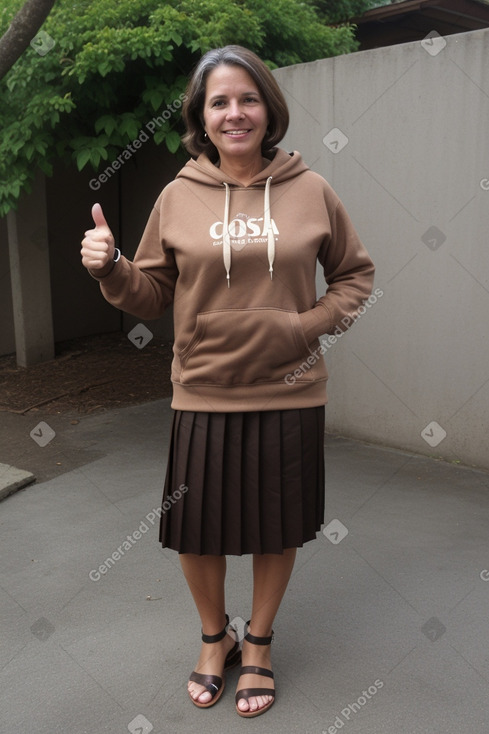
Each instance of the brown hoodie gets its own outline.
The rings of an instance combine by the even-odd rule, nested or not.
[[[113,305],[142,319],[157,319],[173,301],[175,337],[172,370],[173,409],[219,412],[304,408],[325,404],[327,373],[317,337],[343,329],[354,320],[355,312],[371,294],[374,266],[336,193],[323,178],[309,169],[298,154],[274,148],[265,168],[246,187],[222,172],[204,155],[188,162],[158,198],[150,216],[133,262],[122,257],[107,276],[100,278],[103,296]],[[328,291],[317,300],[315,279],[317,259],[323,268]]]

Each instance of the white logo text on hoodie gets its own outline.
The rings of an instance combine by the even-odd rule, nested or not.
[[[235,250],[239,247],[243,247],[247,244],[256,243],[267,243],[267,234],[264,229],[264,218],[249,217],[248,215],[240,213],[229,223],[229,232],[231,239],[231,245]],[[216,221],[210,226],[209,233],[213,241],[213,246],[217,246],[222,245],[223,225],[223,221]],[[278,235],[279,231],[273,219],[271,219],[271,224],[274,234]]]

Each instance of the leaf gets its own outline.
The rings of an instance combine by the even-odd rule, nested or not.
[[[110,65],[105,61],[98,65],[97,69],[99,73],[102,77],[104,77],[109,73],[110,69]]]
[[[31,160],[34,153],[34,145],[30,142],[24,146],[24,153],[27,160],[29,161]]]
[[[81,171],[89,161],[91,157],[91,151],[86,148],[76,153],[76,162],[78,170]]]
[[[157,111],[161,107],[164,97],[164,92],[160,90],[156,89],[148,89],[143,92],[142,97],[143,101],[151,104],[153,110]]]
[[[94,169],[96,170],[99,164],[101,156],[100,154],[100,150],[94,149],[92,149],[90,153],[90,162],[91,162]]]
[[[53,175],[53,167],[51,163],[49,162],[44,158],[41,158],[38,164],[40,168],[45,174],[45,175],[49,177]]]
[[[153,136],[153,140],[156,145],[158,145],[163,142],[166,138],[168,131],[162,128],[160,128],[155,132]]]
[[[95,125],[95,131],[99,134],[102,130],[106,133],[109,137],[117,127],[117,121],[115,117],[111,115],[104,115],[96,120]]]
[[[43,140],[39,140],[35,142],[35,147],[36,151],[40,153],[41,155],[45,155],[46,151],[47,143]]]
[[[138,120],[131,114],[126,114],[122,116],[122,122],[119,124],[118,129],[121,134],[125,134],[130,140],[134,140],[138,135],[141,128]]]
[[[180,146],[181,140],[180,135],[175,131],[170,131],[165,138],[166,145],[168,149],[171,153],[176,153],[176,152]]]

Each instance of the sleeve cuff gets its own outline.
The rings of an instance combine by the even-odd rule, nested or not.
[[[92,278],[98,281],[102,280],[112,273],[116,264],[113,260],[112,262],[108,263],[105,267],[95,270],[87,269]]]

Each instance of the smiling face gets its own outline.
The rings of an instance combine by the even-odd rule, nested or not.
[[[205,132],[218,151],[222,165],[261,165],[261,150],[262,141],[266,133],[268,122],[268,114],[266,105],[254,80],[243,67],[220,64],[210,72],[207,78],[205,99],[203,112]]]

